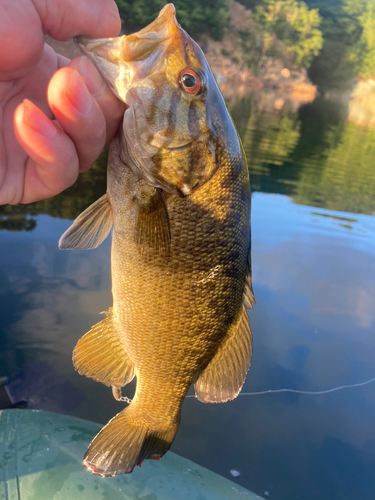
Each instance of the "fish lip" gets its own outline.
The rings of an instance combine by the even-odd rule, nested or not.
[[[82,53],[89,56],[95,53],[95,49],[101,46],[105,45],[109,43],[114,43],[123,37],[104,38],[92,39],[86,36],[80,35],[73,39],[76,46]],[[101,54],[99,57],[103,59],[107,60],[110,62],[114,62],[110,58],[106,58]]]
[[[91,39],[85,36],[78,36],[73,39],[75,44],[82,54],[86,56],[95,66],[103,78],[108,84],[113,92],[121,101],[126,102],[124,88],[117,88],[117,82],[121,72],[121,59],[120,57],[122,37],[107,38]]]
[[[91,40],[89,37],[81,35],[80,35],[73,38],[73,41],[76,47],[82,52],[86,52],[86,46],[90,41]]]

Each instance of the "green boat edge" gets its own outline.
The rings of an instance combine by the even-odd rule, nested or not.
[[[140,468],[136,468],[132,474],[118,476],[111,478],[104,478],[90,474],[81,466],[83,454],[91,440],[101,428],[99,424],[71,416],[36,410],[18,409],[0,410],[0,500],[59,500],[80,498],[84,500],[227,500],[263,500],[259,496],[189,460],[169,452],[159,461],[146,461]]]

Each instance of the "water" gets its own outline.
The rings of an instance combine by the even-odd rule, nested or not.
[[[253,363],[243,390],[247,393],[289,388],[299,391],[320,391],[370,380],[375,373],[375,130],[357,126],[343,104],[318,98],[314,103],[300,107],[291,99],[275,106],[275,97],[264,92],[246,97],[230,106],[249,158],[252,187],[253,282],[257,305],[250,315],[254,339]],[[283,392],[240,397],[225,405],[203,405],[191,397],[184,403],[181,428],[171,449],[268,498],[278,500],[351,500],[355,498],[373,500],[375,488],[375,382],[364,386],[318,395]],[[97,314],[111,306],[109,240],[94,251],[61,252],[57,248],[58,239],[73,218],[105,191],[105,166],[103,158],[76,186],[59,197],[30,206],[0,207],[0,301],[0,375],[12,376],[36,361],[46,362],[84,393],[84,399],[70,414],[104,423],[124,406],[113,400],[110,389],[75,374],[71,360],[71,352],[78,338],[101,318]],[[132,397],[134,384],[126,388],[123,394]]]

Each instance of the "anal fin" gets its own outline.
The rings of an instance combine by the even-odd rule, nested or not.
[[[78,216],[70,227],[61,237],[59,241],[59,248],[66,250],[86,250],[98,247],[105,239],[109,233],[113,224],[111,206],[107,194],[105,194],[85,210]]]
[[[252,349],[252,338],[246,306],[243,304],[237,320],[230,328],[227,336],[211,361],[202,373],[195,384],[195,393],[198,400],[205,403],[219,403],[228,401],[237,397],[243,385],[251,363]]]
[[[105,313],[107,317],[92,327],[92,329],[79,340],[73,352],[73,363],[76,369],[79,373],[95,380],[109,386],[123,387],[135,377],[134,366],[119,339],[116,333],[113,320],[112,307]]]

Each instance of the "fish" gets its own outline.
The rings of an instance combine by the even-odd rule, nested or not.
[[[105,317],[79,340],[73,352],[73,364],[80,374],[111,387],[116,401],[128,401],[122,394],[122,388],[136,377],[135,395],[129,405],[110,420],[95,437],[85,453],[83,464],[90,472],[104,477],[130,473],[146,459],[160,459],[169,449],[179,428],[182,404],[190,387],[194,384],[196,398],[203,403],[220,403],[235,399],[242,387],[251,363],[252,339],[248,311],[255,302],[251,283],[250,186],[248,169],[242,144],[211,70],[200,47],[177,22],[174,4],[167,4],[151,24],[136,33],[115,38],[91,40],[80,36],[77,42],[83,53],[91,59],[119,99],[127,103],[123,121],[110,145],[107,172],[107,192],[79,216],[58,242],[61,249],[92,249],[98,247],[112,230],[111,268],[113,304],[105,313]]]

